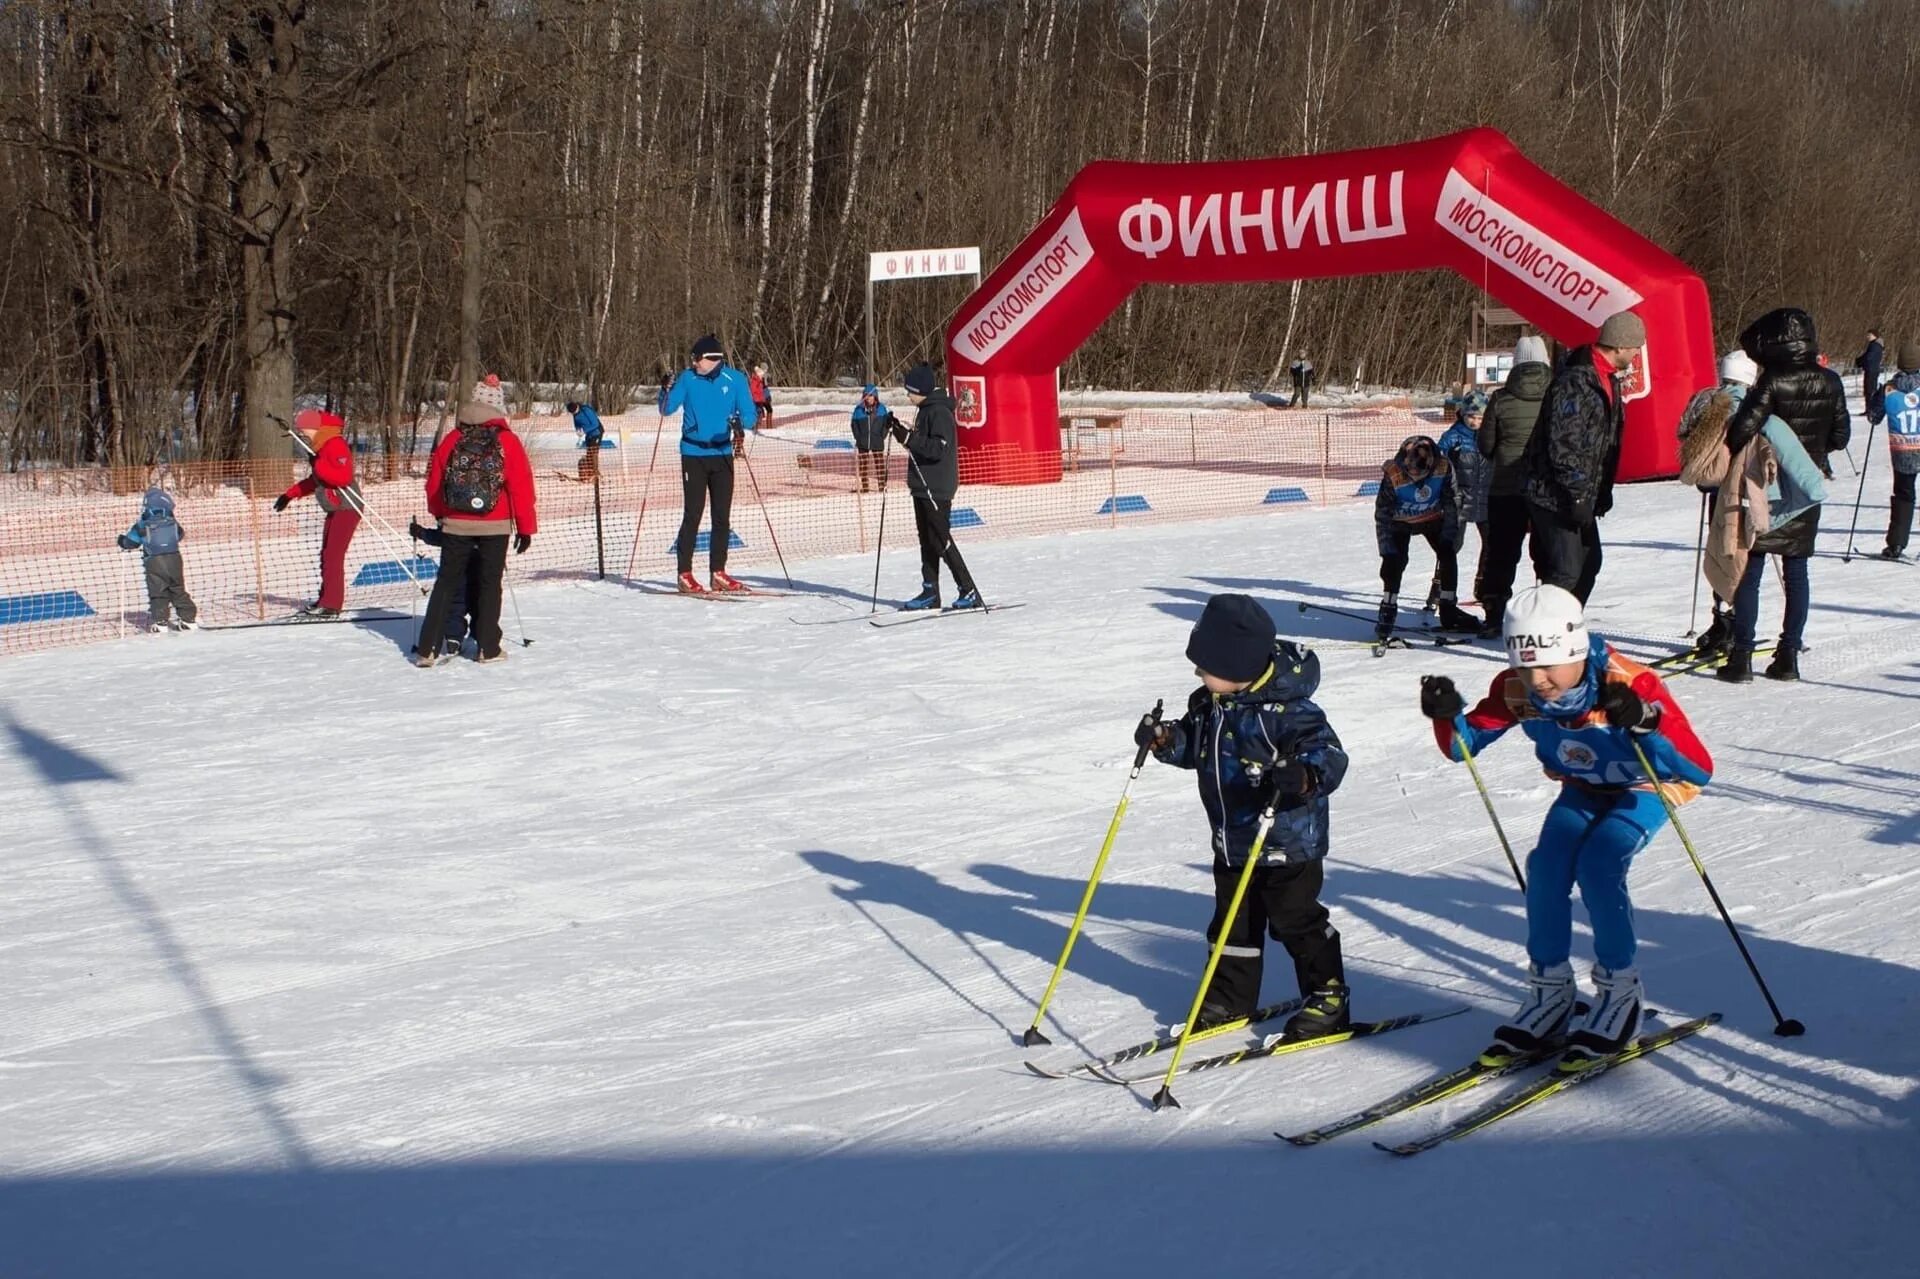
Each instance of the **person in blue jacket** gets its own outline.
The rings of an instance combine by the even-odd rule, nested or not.
[[[1481,452],[1480,435],[1488,400],[1483,393],[1475,389],[1456,400],[1456,418],[1436,444],[1450,466],[1456,513],[1456,563],[1462,556],[1467,528],[1474,527],[1481,535],[1474,583],[1475,597],[1479,599],[1486,557],[1486,536],[1493,462]],[[1441,617],[1443,628],[1455,629],[1467,624],[1483,630],[1480,620],[1453,605],[1451,615]],[[1440,602],[1441,586],[1436,572],[1431,602]]]
[[[1224,594],[1209,598],[1185,648],[1202,682],[1179,721],[1142,720],[1134,738],[1167,764],[1196,771],[1200,795],[1211,829],[1215,907],[1207,933],[1210,945],[1226,930],[1225,948],[1201,1005],[1198,1027],[1248,1016],[1259,1003],[1265,935],[1269,934],[1289,951],[1303,1004],[1284,1026],[1288,1040],[1312,1038],[1345,1030],[1351,1019],[1339,936],[1320,897],[1329,842],[1329,796],[1344,778],[1349,759],[1322,711],[1311,699],[1320,679],[1317,656],[1289,641],[1278,640],[1272,618],[1259,602],[1244,594]],[[1276,813],[1237,916],[1228,921],[1227,911],[1269,801]]]
[[[877,385],[867,384],[863,389],[861,398],[851,414],[851,431],[856,452],[856,467],[860,492],[869,492],[870,476],[877,476],[880,489],[885,491],[887,480],[884,457],[886,437],[894,415],[880,400]]]
[[[1478,622],[1458,609],[1456,602],[1459,509],[1453,497],[1451,467],[1431,436],[1407,436],[1393,458],[1384,463],[1375,506],[1376,543],[1381,557],[1382,596],[1375,633],[1383,641],[1390,637],[1397,621],[1399,588],[1408,562],[1411,539],[1422,535],[1434,551],[1440,586],[1440,622],[1444,629],[1478,629]]]
[[[705,335],[692,345],[691,367],[662,382],[657,403],[662,416],[681,413],[681,463],[685,509],[676,545],[679,591],[694,595],[708,592],[692,574],[694,543],[709,496],[712,509],[709,560],[711,590],[724,593],[749,589],[725,572],[730,536],[730,508],[733,489],[733,460],[737,449],[744,450],[746,432],[758,430],[759,416],[745,376],[727,364],[722,345],[714,335]]]
[[[1897,374],[1883,389],[1881,403],[1887,425],[1893,476],[1889,524],[1885,548],[1879,553],[1882,559],[1898,561],[1904,557],[1910,534],[1915,505],[1916,474],[1920,474],[1920,343],[1909,341],[1899,346]]]
[[[150,630],[158,633],[169,629],[169,610],[177,612],[178,620],[170,629],[186,631],[196,629],[197,605],[186,590],[180,544],[185,534],[175,516],[174,501],[164,490],[154,487],[147,489],[139,518],[116,541],[122,550],[141,549],[150,605]]]
[[[576,432],[581,438],[581,445],[584,450],[577,472],[579,481],[589,482],[596,478],[598,471],[598,456],[605,433],[605,428],[593,405],[575,401],[566,401],[565,408],[572,418]]]

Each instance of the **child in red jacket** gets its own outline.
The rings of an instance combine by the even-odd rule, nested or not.
[[[348,549],[362,518],[364,499],[354,483],[352,448],[331,423],[316,434],[310,474],[280,495],[273,504],[274,511],[282,513],[295,498],[313,495],[326,514],[321,547],[321,587],[318,599],[299,610],[303,615],[319,618],[338,617],[344,603],[345,581],[344,567]]]

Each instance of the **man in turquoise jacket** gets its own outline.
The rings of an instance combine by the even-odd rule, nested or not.
[[[662,416],[681,413],[681,447],[684,513],[676,545],[679,590],[688,594],[708,593],[692,572],[694,542],[710,494],[713,511],[709,554],[711,590],[729,592],[749,589],[725,572],[730,534],[730,508],[733,489],[733,459],[737,448],[743,449],[746,431],[758,431],[759,417],[746,377],[726,363],[724,349],[716,337],[708,334],[692,344],[692,366],[670,379],[663,376],[657,405]]]

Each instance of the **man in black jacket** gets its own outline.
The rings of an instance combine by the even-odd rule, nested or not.
[[[1602,325],[1596,343],[1569,353],[1548,389],[1540,420],[1525,448],[1522,492],[1528,503],[1531,532],[1530,549],[1538,581],[1570,591],[1585,606],[1603,561],[1596,520],[1610,511],[1615,473],[1620,455],[1623,421],[1620,378],[1645,344],[1645,323],[1629,310],[1609,317]]]
[[[955,400],[939,387],[933,367],[921,362],[902,379],[905,392],[917,411],[911,432],[893,417],[889,429],[909,454],[908,486],[913,502],[920,546],[923,586],[920,594],[902,605],[907,610],[940,609],[939,566],[944,559],[959,594],[949,608],[957,610],[981,607],[981,601],[968,569],[951,536],[951,510],[958,483]]]
[[[1863,397],[1870,425],[1878,425],[1884,418],[1884,410],[1881,401],[1881,386],[1880,377],[1884,353],[1884,348],[1877,328],[1870,328],[1867,333],[1867,345],[1856,361],[1863,374]]]
[[[1758,318],[1740,334],[1740,347],[1760,366],[1761,376],[1729,419],[1726,434],[1728,453],[1737,456],[1773,415],[1793,429],[1811,459],[1830,480],[1829,452],[1846,449],[1852,428],[1840,375],[1820,365],[1814,321],[1800,308],[1779,308]],[[1750,682],[1759,593],[1767,554],[1780,555],[1786,603],[1782,634],[1766,676],[1781,680],[1798,680],[1797,658],[1810,605],[1809,565],[1820,524],[1821,508],[1817,504],[1784,524],[1773,527],[1753,541],[1748,567],[1734,598],[1733,645],[1718,677],[1729,682]]]

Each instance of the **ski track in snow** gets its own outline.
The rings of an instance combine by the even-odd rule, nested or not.
[[[1294,608],[1294,601],[1372,604],[1371,511],[1358,506],[967,546],[980,579],[1027,608],[958,627],[789,627],[834,603],[804,595],[754,610],[664,607],[616,584],[522,584],[528,635],[503,667],[408,668],[404,624],[153,637],[0,663],[0,791],[10,798],[0,861],[0,1275],[932,1275],[1303,1269],[1326,1275],[1481,1274],[1495,1256],[1598,1248],[1620,1273],[1725,1276],[1911,1273],[1901,1232],[1920,1194],[1915,1128],[1920,1016],[1920,683],[1909,567],[1820,557],[1801,686],[1673,678],[1719,770],[1682,819],[1800,1039],[1782,1039],[1673,833],[1642,852],[1632,873],[1649,998],[1673,1020],[1719,1009],[1722,1025],[1459,1143],[1395,1162],[1369,1140],[1425,1132],[1492,1094],[1483,1088],[1310,1151],[1275,1142],[1469,1056],[1521,988],[1522,903],[1468,776],[1441,759],[1415,706],[1419,674],[1446,671],[1473,697],[1501,667],[1493,646],[1368,654],[1361,624]],[[1182,653],[1190,621],[1217,590],[1249,590],[1322,658],[1321,700],[1354,762],[1334,805],[1328,886],[1362,1017],[1468,1002],[1470,1014],[1366,1041],[1179,1079],[1180,1111],[1152,1113],[1153,1087],[1034,1079],[1019,1064],[1116,1049],[1185,1014],[1201,964],[1210,895],[1205,825],[1190,776],[1149,763],[1046,1027],[1052,1048],[1019,1047],[1125,779],[1133,722],[1159,696],[1178,714],[1194,681]],[[1592,624],[1642,659],[1683,645],[1697,507],[1687,491],[1655,484],[1621,492]],[[1517,734],[1479,762],[1520,856],[1554,794]],[[797,582],[864,592],[871,559],[793,563]],[[1852,508],[1830,504],[1822,548],[1838,552]],[[1274,949],[1265,997],[1291,994],[1289,967]],[[913,550],[888,554],[883,583],[912,578]],[[1763,643],[1781,607],[1773,580],[1763,595]]]

